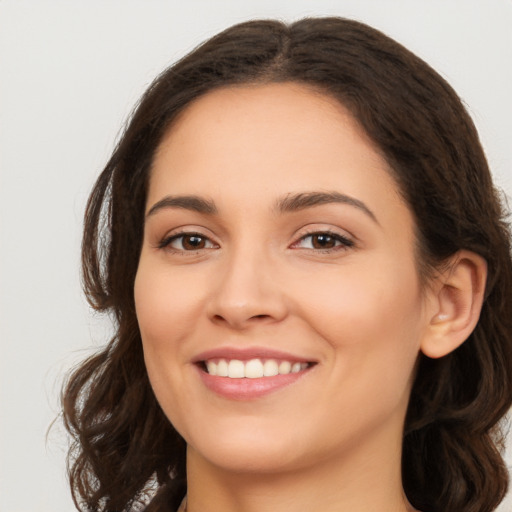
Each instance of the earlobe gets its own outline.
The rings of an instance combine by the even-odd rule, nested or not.
[[[433,307],[430,311],[431,316],[429,324],[421,343],[421,351],[427,356],[433,358],[443,357],[457,348],[467,339],[477,324],[482,306],[485,289],[487,273],[487,265],[485,259],[475,253],[463,250],[458,252],[453,256],[447,269],[437,277],[433,287]]]

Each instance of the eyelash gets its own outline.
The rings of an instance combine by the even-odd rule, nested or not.
[[[306,248],[310,250],[317,252],[328,253],[341,250],[345,250],[350,248],[354,246],[354,241],[338,233],[327,230],[323,230],[319,231],[314,231],[307,233],[300,237],[300,239],[292,244],[292,247],[297,246],[300,242],[312,237],[319,236],[326,236],[334,240],[334,242],[339,244],[333,247],[325,248]]]
[[[219,246],[213,242],[203,234],[195,232],[180,232],[164,238],[158,244],[158,249],[166,249],[172,252],[182,254],[187,252],[193,254],[199,251],[213,249]],[[328,253],[341,250],[346,250],[354,246],[354,241],[340,234],[326,230],[324,231],[313,231],[303,235],[295,242],[291,246],[292,248],[298,246],[300,242],[304,241],[309,238],[317,236],[326,236],[334,241],[336,245],[334,247],[322,248],[305,248],[315,252]],[[211,244],[211,247],[202,247],[188,250],[184,248],[180,249],[172,247],[171,244],[175,241],[182,239],[181,243],[183,247],[183,241],[186,237],[191,238],[195,237],[203,240],[207,244]]]
[[[214,246],[217,246],[209,238],[204,235],[200,233],[192,232],[181,232],[172,235],[161,240],[158,245],[158,249],[167,249],[173,252],[180,253],[187,252],[194,253],[200,250],[213,248],[211,247],[201,247],[197,249],[188,250],[186,249],[178,249],[171,246],[173,242],[180,239],[191,238],[195,237],[203,240],[210,243]],[[183,239],[182,242],[183,245]]]

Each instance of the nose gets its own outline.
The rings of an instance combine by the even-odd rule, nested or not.
[[[232,255],[223,262],[216,279],[216,285],[213,289],[208,306],[208,316],[212,322],[238,330],[244,330],[256,325],[267,324],[282,321],[287,315],[288,311],[283,287],[278,276],[277,263],[267,256],[246,250]]]

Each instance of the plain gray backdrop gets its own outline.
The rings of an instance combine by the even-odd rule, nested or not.
[[[67,439],[58,423],[45,438],[50,422],[58,415],[60,386],[66,370],[108,339],[109,323],[91,314],[81,294],[79,274],[79,252],[84,204],[94,180],[107,160],[123,122],[140,95],[157,73],[209,36],[234,23],[252,18],[271,17],[292,20],[308,15],[338,15],[358,19],[379,28],[410,48],[446,77],[466,103],[478,127],[496,180],[511,196],[512,190],[512,110],[510,101],[512,77],[512,0],[287,0],[89,1],[0,0],[0,379],[0,512],[69,512],[74,510],[66,483],[64,456]],[[510,499],[499,511],[511,511]]]

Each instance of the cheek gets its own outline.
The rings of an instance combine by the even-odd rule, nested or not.
[[[168,270],[159,267],[158,262],[145,260],[143,254],[134,284],[134,293],[136,312],[142,339],[145,364],[153,391],[162,408],[177,430],[181,431],[183,417],[175,412],[185,410],[191,399],[189,390],[184,381],[180,369],[187,358],[184,341],[197,317],[198,295],[196,288],[185,282],[180,282],[178,273],[170,274]]]
[[[169,269],[159,267],[158,263],[153,260],[147,262],[142,256],[135,282],[134,293],[137,317],[142,340],[145,364],[151,384],[157,399],[166,412],[174,410],[179,402],[189,394],[183,382],[183,376],[180,368],[188,361],[187,345],[185,341],[197,322],[201,299],[198,287],[191,281],[181,278],[179,272],[170,273]]]
[[[422,296],[415,268],[411,262],[395,262],[373,268],[366,267],[363,272],[348,268],[324,277],[319,276],[307,281],[302,280],[294,291],[294,295],[302,297],[300,314],[330,345],[336,364],[343,367],[343,375],[367,373],[370,380],[374,377],[393,378],[398,373],[402,381],[408,380],[418,354],[424,325]],[[386,268],[386,274],[382,273],[378,268]]]
[[[172,350],[190,333],[190,329],[197,317],[202,297],[202,287],[198,280],[190,280],[182,273],[166,269],[158,269],[158,263],[146,264],[142,257],[136,277],[134,291],[136,312],[145,348],[150,348],[162,350]]]
[[[402,421],[409,399],[422,331],[422,303],[420,289],[410,285],[416,281],[414,271],[408,276],[402,273],[379,280],[377,275],[369,272],[362,276],[346,277],[335,292],[332,287],[318,286],[313,302],[317,304],[309,321],[329,344],[331,356],[328,363],[330,370],[331,386],[327,386],[322,402],[331,404],[330,421],[339,429],[345,428],[347,411],[354,415],[353,420],[361,431],[386,423],[388,418],[395,418],[397,425]]]

